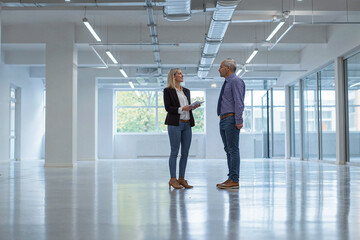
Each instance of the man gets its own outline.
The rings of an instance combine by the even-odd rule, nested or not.
[[[220,116],[220,132],[227,158],[227,163],[229,172],[228,174],[228,178],[225,182],[217,184],[217,187],[223,189],[233,189],[239,188],[239,172],[240,164],[239,141],[239,136],[240,130],[243,126],[243,120],[242,116],[244,109],[245,83],[241,78],[237,77],[235,73],[236,69],[236,63],[233,59],[229,58],[221,63],[219,70],[220,76],[225,78],[225,80],[221,90],[218,102],[217,114]]]

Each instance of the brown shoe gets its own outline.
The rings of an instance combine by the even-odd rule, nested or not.
[[[227,183],[221,184],[217,187],[219,188],[224,189],[238,189],[239,187],[239,183],[231,180],[230,179]]]
[[[219,183],[215,186],[218,187],[220,186],[218,185],[225,184],[229,181],[231,180],[229,179],[227,179],[227,180],[221,183]]]
[[[183,178],[179,178],[178,181],[178,183],[184,187],[186,188],[184,189],[189,189],[194,187],[190,185],[189,185],[187,181]]]
[[[172,186],[174,189],[181,189],[183,188],[176,179],[177,178],[171,178],[169,182],[169,188],[170,190]]]

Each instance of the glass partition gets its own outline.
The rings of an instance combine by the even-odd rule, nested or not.
[[[319,72],[319,100],[320,126],[319,130],[320,142],[320,159],[325,160],[336,160],[336,114],[335,91],[335,84],[334,65],[332,64]]]
[[[348,98],[347,100],[348,110],[348,139],[349,143],[348,154],[350,162],[360,162],[360,100],[360,53],[359,53],[345,60],[346,72],[348,93],[347,91]]]
[[[303,95],[304,99],[304,145],[303,143],[304,149],[304,159],[318,159],[318,134],[317,136],[318,129],[318,125],[317,121],[318,117],[317,106],[317,73],[310,75],[304,79],[304,91]]]
[[[272,121],[273,125],[272,138],[272,156],[275,157],[285,157],[285,133],[286,125],[285,120],[286,122],[285,105],[285,91],[283,90],[273,89],[272,98]]]
[[[291,157],[301,158],[300,157],[301,149],[300,140],[301,142],[300,121],[300,92],[299,83],[295,83],[291,88],[291,98],[292,96],[291,102],[292,106],[291,111],[291,141]]]

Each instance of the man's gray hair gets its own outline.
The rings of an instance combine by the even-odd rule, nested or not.
[[[224,65],[226,66],[230,66],[231,71],[234,72],[236,71],[237,65],[235,60],[231,58],[228,58],[224,60]]]

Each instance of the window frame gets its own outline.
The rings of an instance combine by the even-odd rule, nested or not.
[[[114,135],[140,135],[144,134],[151,135],[162,135],[167,134],[167,130],[163,131],[160,131],[159,114],[159,109],[164,109],[164,105],[159,103],[159,93],[163,92],[163,88],[146,88],[142,89],[114,89],[113,93],[113,115],[114,113],[113,122],[113,129]],[[122,108],[123,109],[127,108],[134,109],[155,109],[155,131],[151,132],[117,132],[117,111]],[[155,105],[147,106],[125,106],[127,105],[121,106],[117,105],[117,92],[132,92],[130,91],[138,92],[155,91]],[[205,104],[203,104],[199,108],[204,108],[204,130],[201,132],[195,132],[195,134],[206,134],[206,111]],[[202,89],[200,90],[197,89],[192,91],[203,92],[204,99],[206,103],[206,91]]]

